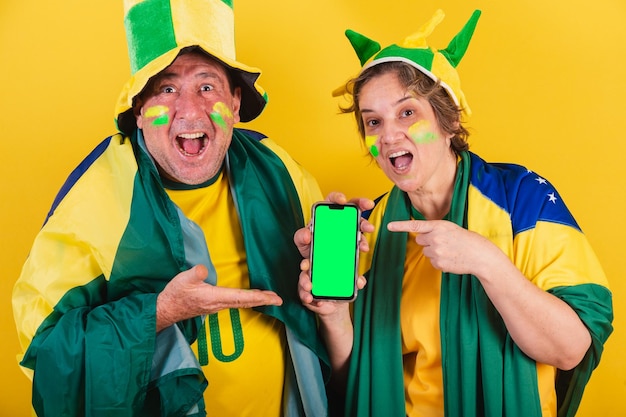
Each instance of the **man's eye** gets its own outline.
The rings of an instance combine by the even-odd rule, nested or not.
[[[201,87],[201,91],[212,91],[214,89],[212,85],[204,85]]]
[[[403,113],[404,116],[406,117],[410,116],[414,114],[414,111],[412,110],[405,110]]]
[[[164,87],[160,90],[164,93],[171,93],[175,92],[175,90],[174,88],[170,86],[165,86],[167,87]]]

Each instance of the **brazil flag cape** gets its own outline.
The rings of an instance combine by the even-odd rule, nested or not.
[[[116,134],[102,142],[73,172],[59,194],[34,244],[14,290],[13,303],[20,341],[25,351],[20,365],[33,377],[33,406],[39,416],[204,416],[203,395],[207,382],[189,345],[196,339],[202,318],[185,321],[156,334],[156,296],[175,275],[202,261],[210,270],[208,282],[215,283],[215,274],[204,237],[198,226],[184,217],[167,196],[156,168],[143,143],[141,131],[129,139]],[[281,320],[285,325],[288,347],[284,409],[285,416],[326,415],[326,399],[320,361],[328,364],[326,353],[317,335],[315,316],[302,306],[297,295],[300,255],[292,241],[293,234],[304,222],[297,190],[282,160],[248,131],[236,129],[228,152],[226,168],[243,231],[251,287],[276,291],[282,298],[284,305],[258,308],[262,312]]]
[[[552,186],[544,179],[522,167],[509,164],[488,164],[472,153],[464,152],[460,161],[448,220],[487,237],[505,252],[521,271],[538,286],[566,302],[574,309],[591,333],[592,343],[582,362],[571,371],[558,371],[556,385],[559,416],[573,416],[578,408],[585,385],[600,359],[604,343],[612,331],[612,302],[604,274],[580,229]],[[517,347],[508,332],[501,317],[486,295],[478,279],[472,276],[442,273],[440,312],[440,325],[445,415],[451,417],[518,417],[541,416],[536,364]],[[370,217],[378,232],[370,268],[366,275],[368,284],[354,303],[355,338],[349,371],[345,415],[363,417],[406,417],[399,313],[404,269],[407,233],[389,233],[386,226],[390,221],[411,219],[411,205],[405,193],[395,187],[378,204]]]

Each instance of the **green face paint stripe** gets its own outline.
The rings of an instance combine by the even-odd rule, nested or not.
[[[222,0],[223,3],[227,5],[232,9],[234,8],[233,2],[235,1],[233,0]]]
[[[436,135],[432,132],[425,132],[417,137],[416,139],[415,137],[415,142],[420,143],[427,143],[435,141],[437,139]]]
[[[168,124],[169,120],[169,116],[166,114],[165,114],[158,117],[153,121],[153,125],[157,126],[164,125]]]
[[[223,130],[227,129],[226,119],[232,119],[233,117],[231,110],[222,102],[216,102],[213,107],[213,111],[210,113],[210,117],[214,123],[215,123]]]
[[[374,157],[378,157],[379,153],[378,149],[375,144],[370,147],[370,152]]]
[[[176,47],[176,41],[169,0],[146,0],[135,5],[128,11],[124,21],[128,41],[131,69],[131,73],[134,74],[154,59],[168,51]],[[154,22],[159,22],[158,30],[155,30]],[[145,19],[145,16],[151,16],[151,19]]]
[[[430,122],[426,120],[420,120],[409,127],[408,132],[409,137],[417,144],[429,143],[435,141],[437,138],[436,134],[430,130]]]
[[[211,120],[216,124],[223,130],[226,130],[227,126],[225,121],[223,117],[220,113],[216,112],[211,112],[210,115]]]

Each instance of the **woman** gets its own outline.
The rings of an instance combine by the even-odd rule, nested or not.
[[[307,261],[303,265],[299,287],[301,300],[318,314],[335,372],[335,386],[345,393],[345,415],[360,416],[570,416],[576,413],[585,384],[599,361],[603,345],[612,330],[612,302],[605,275],[588,242],[552,185],[542,177],[516,164],[490,164],[468,151],[467,134],[461,119],[469,113],[456,71],[481,13],[477,11],[444,51],[429,49],[425,39],[444,16],[439,10],[429,22],[402,44],[381,49],[377,43],[354,32],[346,32],[364,67],[359,75],[348,83],[345,90],[353,97],[352,105],[343,112],[354,112],[359,129],[373,157],[395,187],[378,201],[369,218],[376,230],[368,238],[371,251],[361,256],[361,269],[368,281],[350,310],[347,304],[312,301]]]

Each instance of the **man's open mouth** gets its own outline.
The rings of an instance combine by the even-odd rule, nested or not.
[[[189,133],[181,134],[176,137],[176,141],[179,149],[182,154],[186,156],[193,156],[201,154],[207,145],[208,141],[207,137],[204,133],[199,132],[195,133]]]

